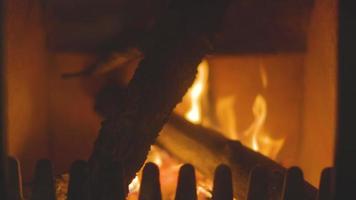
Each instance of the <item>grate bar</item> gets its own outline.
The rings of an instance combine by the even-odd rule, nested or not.
[[[97,180],[100,187],[99,193],[94,194],[90,193],[88,186],[88,181],[94,181],[88,179],[88,166],[86,161],[78,160],[72,164],[70,171],[70,175],[67,198],[69,200],[124,200],[127,192],[123,183],[123,171],[119,163],[115,163],[109,167],[103,180]],[[276,186],[267,181],[273,172],[266,166],[256,166],[250,174],[247,200],[312,200],[306,196],[306,188],[302,170],[297,167],[292,167],[287,170],[284,177],[283,191],[280,197],[271,196],[268,188]],[[36,166],[32,189],[32,194],[30,200],[56,200],[56,196],[54,184],[54,177],[52,171],[52,163],[48,160],[39,160]],[[140,200],[162,200],[159,169],[157,165],[153,163],[147,163],[143,169],[141,185],[138,198]],[[234,186],[232,180],[232,173],[230,168],[226,165],[220,165],[215,169],[214,183],[212,191],[212,200],[234,200],[233,194]],[[175,198],[175,200],[197,200],[197,191],[195,171],[194,167],[190,164],[185,164],[180,168]],[[23,200],[21,177],[19,163],[15,158],[8,158],[9,172],[8,193],[10,196],[11,200]],[[320,189],[317,200],[333,200],[334,194],[334,168],[325,168],[322,173],[320,183]]]

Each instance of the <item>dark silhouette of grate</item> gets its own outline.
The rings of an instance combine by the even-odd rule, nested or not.
[[[38,160],[35,170],[30,200],[55,200],[56,198],[54,178],[52,170],[52,165],[50,160]],[[88,170],[86,162],[78,160],[73,163],[70,170],[70,177],[67,196],[67,200],[95,200],[88,197],[86,182],[87,174]],[[161,200],[161,187],[159,179],[159,169],[155,163],[148,163],[144,167],[138,200]],[[283,191],[279,200],[304,200],[304,181],[303,174],[300,168],[296,167],[292,167],[287,170],[284,180]],[[193,166],[189,164],[185,164],[180,169],[176,191],[175,200],[197,200],[197,195],[196,188],[195,171]],[[225,165],[221,165],[216,168],[212,194],[212,200],[233,200],[233,187],[230,168]],[[270,200],[267,188],[269,183],[266,178],[268,170],[261,166],[257,166],[251,171],[247,195],[247,200]],[[125,189],[121,181],[122,173],[120,169],[120,165],[116,164],[118,174],[110,175],[105,183],[107,190],[103,192],[101,200],[121,200],[125,199]],[[19,164],[17,160],[13,158],[8,158],[9,186],[8,184],[10,200],[23,200],[21,185],[22,185]],[[331,168],[326,168],[322,173],[318,194],[316,200],[329,200],[333,199],[333,194],[334,170]]]

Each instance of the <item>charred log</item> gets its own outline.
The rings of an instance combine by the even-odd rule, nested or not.
[[[226,8],[228,0],[203,0],[187,1],[176,0],[171,2],[170,7],[148,37],[143,50],[145,57],[139,65],[123,96],[123,102],[118,111],[103,121],[99,136],[95,143],[94,149],[89,161],[90,170],[88,183],[91,199],[101,199],[106,185],[111,183],[104,183],[102,178],[113,163],[121,163],[124,173],[124,185],[128,185],[145,161],[148,152],[173,109],[183,96],[193,81],[196,73],[196,67],[204,56],[211,49],[211,42]]]
[[[282,193],[284,176],[286,172],[285,168],[274,161],[244,146],[240,142],[229,140],[216,131],[197,125],[195,125],[176,115],[172,115],[169,121],[162,131],[157,141],[158,145],[169,152],[175,157],[185,162],[192,164],[201,172],[212,180],[215,168],[221,164],[226,164],[232,169],[232,173],[234,188],[234,195],[240,199],[246,199],[247,195],[249,177],[252,170],[257,166],[262,166],[268,169],[267,177],[268,187],[268,195],[270,199],[280,199]],[[316,193],[316,189],[305,181],[306,200],[311,200],[315,199]]]

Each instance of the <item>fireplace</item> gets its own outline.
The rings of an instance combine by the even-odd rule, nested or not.
[[[195,81],[162,130],[148,157],[148,161],[156,163],[161,173],[171,178],[161,179],[162,195],[175,195],[179,167],[186,162],[192,164],[196,169],[198,193],[202,198],[211,195],[215,168],[220,164],[227,164],[234,175],[234,165],[230,165],[235,155],[231,148],[253,157],[252,163],[267,162],[285,169],[295,166],[301,167],[309,188],[319,188],[320,176],[323,169],[334,166],[335,155],[337,167],[336,192],[343,191],[337,199],[350,192],[344,184],[346,169],[352,169],[353,161],[349,154],[353,146],[352,136],[347,136],[353,127],[349,127],[353,95],[348,96],[352,79],[345,65],[354,63],[347,52],[353,48],[345,45],[349,42],[347,14],[342,1],[330,0],[275,1],[268,4],[259,0],[247,1],[232,1],[226,12],[214,50],[208,53],[200,63]],[[6,148],[8,155],[15,157],[20,161],[24,192],[31,186],[37,160],[45,158],[51,160],[58,183],[65,184],[70,165],[76,160],[86,160],[90,154],[103,117],[112,109],[112,99],[120,103],[120,93],[133,75],[143,53],[134,48],[127,50],[125,46],[133,46],[137,39],[145,36],[147,30],[165,7],[166,1],[85,1],[16,1],[9,0],[4,3],[3,50],[3,72],[6,93],[1,97],[5,104],[3,125],[6,129]],[[248,169],[245,176],[233,177],[235,197],[241,198],[240,190],[247,193],[249,180],[253,176]],[[130,185],[132,198],[137,194],[142,175],[138,175]],[[99,63],[99,67],[80,75],[72,73],[87,69]],[[243,186],[236,186],[240,178]],[[351,180],[353,173],[349,171]]]

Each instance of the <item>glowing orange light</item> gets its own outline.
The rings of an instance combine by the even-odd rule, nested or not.
[[[198,73],[196,79],[186,95],[185,99],[185,103],[190,105],[189,110],[183,114],[188,121],[197,124],[201,124],[218,130],[228,138],[234,140],[240,140],[245,145],[256,151],[257,151],[275,160],[284,143],[284,138],[280,139],[273,139],[265,129],[265,124],[267,117],[267,110],[268,106],[265,97],[261,94],[257,94],[252,106],[252,112],[254,119],[246,130],[241,132],[237,132],[237,128],[235,106],[235,96],[221,96],[216,101],[216,105],[209,105],[211,106],[215,106],[216,110],[216,118],[219,125],[206,123],[202,124],[202,120],[211,117],[202,111],[202,100],[206,98],[208,86],[209,67],[207,61],[203,61],[198,67]],[[261,64],[259,68],[261,84],[265,90],[268,86],[268,75],[264,65]]]
[[[212,108],[215,107],[215,114],[218,124],[209,123],[211,116],[204,112],[203,106],[203,99],[207,99],[209,69],[208,62],[204,60],[198,67],[198,71],[196,79],[184,98],[184,102],[188,109],[182,110],[176,109],[177,112],[184,116],[186,120],[196,124],[200,124],[211,128],[218,129],[226,137],[233,140],[239,140],[245,145],[273,159],[275,159],[284,143],[284,138],[280,139],[274,139],[266,129],[265,125],[268,113],[268,106],[267,101],[262,94],[257,94],[252,105],[252,109],[253,120],[248,128],[244,131],[238,132],[238,127],[235,109],[236,100],[234,96],[222,96],[216,99],[216,105],[208,105]],[[178,173],[181,164],[157,147],[152,147],[147,161],[153,162],[159,166],[161,175],[161,185],[165,186],[162,190],[163,193],[171,195],[167,199],[172,199],[174,196]],[[197,193],[200,199],[207,199],[211,198],[211,191],[212,185],[211,180],[206,180],[197,177]],[[268,84],[268,73],[261,64],[260,71],[262,88],[267,88]],[[130,193],[138,193],[140,185],[138,175],[129,186]]]
[[[249,145],[253,150],[258,151],[267,156],[273,159],[275,159],[278,154],[284,143],[284,139],[274,139],[269,136],[268,132],[264,130],[264,126],[267,116],[267,103],[264,97],[260,94],[258,94],[255,99],[252,110],[254,116],[254,120],[248,129],[243,133],[250,141]]]
[[[140,187],[140,181],[138,176],[136,176],[129,185],[129,191],[130,193],[134,192],[138,192]]]
[[[199,64],[198,69],[198,71],[197,76],[192,86],[189,90],[187,94],[189,98],[190,106],[190,107],[189,111],[185,114],[185,118],[191,122],[194,123],[201,123],[202,117],[202,103],[201,105],[203,95],[206,91],[208,79],[208,65],[207,61],[203,61]]]

